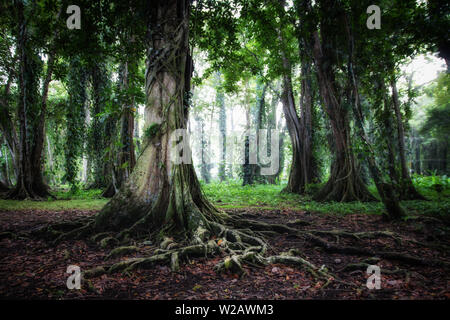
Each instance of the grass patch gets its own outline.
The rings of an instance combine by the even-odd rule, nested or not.
[[[60,190],[54,191],[53,194],[57,199],[50,198],[46,201],[18,200],[0,200],[0,210],[14,211],[17,210],[49,210],[53,211],[76,210],[99,210],[110,200],[105,198],[101,197],[102,190],[98,189],[88,190],[80,190],[75,193],[61,189]]]
[[[258,208],[262,210],[300,210],[331,214],[353,214],[357,213],[376,214],[382,214],[384,211],[384,205],[380,202],[370,202],[366,203],[360,202],[341,203],[337,202],[319,202],[313,201],[311,195],[301,195],[282,193],[285,185],[265,185],[243,186],[236,181],[225,183],[214,183],[203,185],[203,189],[206,196],[222,209],[243,208]],[[409,215],[425,214],[438,215],[448,215],[450,212],[450,189],[446,189],[439,193],[430,186],[428,187],[422,185],[416,187],[431,201],[403,201],[402,204]],[[369,186],[370,191],[377,195],[375,186]]]
[[[100,210],[108,201],[108,199],[96,199],[92,200],[86,199],[76,199],[74,200],[59,200],[39,201],[25,200],[21,201],[17,200],[0,200],[0,210],[14,211],[21,210],[48,210],[53,211],[76,210]]]
[[[361,213],[370,214],[381,214],[385,211],[382,202],[371,202],[367,203],[357,202],[346,203],[330,202],[324,203],[313,201],[311,195],[302,195],[281,193],[286,184],[276,185],[264,185],[242,186],[240,181],[230,181],[222,183],[202,184],[205,195],[218,207],[224,209],[236,209],[255,208],[261,210],[291,210],[308,211],[327,214],[336,214],[340,215]],[[46,201],[32,201],[0,200],[0,210],[56,210],[99,210],[110,200],[101,197],[102,190],[97,189],[91,190],[80,190],[72,194],[67,187],[54,192],[57,200],[50,199]],[[444,216],[450,214],[450,189],[447,176],[439,179],[428,177],[421,178],[415,177],[414,181],[417,189],[430,201],[403,201],[402,204],[409,215],[423,214]],[[440,192],[436,187],[437,182],[445,187]],[[377,195],[375,186],[369,186],[369,190]],[[319,186],[311,186],[311,190],[317,190]]]

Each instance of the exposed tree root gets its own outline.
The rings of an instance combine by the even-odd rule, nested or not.
[[[226,257],[214,267],[217,272],[230,272],[242,276],[246,274],[244,266],[261,267],[271,264],[283,264],[301,268],[307,271],[317,279],[323,281],[327,284],[331,281],[340,281],[323,266],[319,267],[299,256],[300,252],[296,249],[292,249],[285,253],[273,256],[267,256],[268,245],[264,239],[264,235],[286,234],[295,236],[322,248],[327,252],[373,257],[399,261],[413,265],[433,265],[445,267],[449,267],[448,262],[437,260],[428,260],[397,252],[377,251],[367,248],[339,245],[326,240],[320,236],[329,236],[350,238],[357,241],[382,237],[388,237],[398,242],[409,241],[427,246],[427,244],[404,238],[391,231],[350,232],[342,230],[302,230],[295,227],[306,225],[301,221],[287,225],[273,224],[247,219],[240,213],[226,219],[222,222],[210,221],[206,224],[197,228],[189,238],[171,237],[165,236],[159,242],[159,246],[150,257],[132,258],[115,263],[105,265],[85,272],[86,278],[98,276],[105,273],[123,272],[127,273],[133,270],[151,268],[158,264],[168,264],[175,273],[179,270],[182,263],[196,257],[211,257],[215,255],[220,255]],[[105,259],[107,261],[128,254],[138,252],[140,248],[129,245],[139,239],[150,240],[158,239],[159,235],[137,233],[136,224],[125,231],[117,233],[105,232],[95,233],[94,219],[78,222],[63,223],[49,227],[47,231],[59,241],[75,238],[84,238],[88,236],[90,240],[96,242],[103,248],[113,248]],[[367,260],[357,264],[348,265],[341,270],[347,271],[367,268],[372,261]],[[400,273],[404,270],[394,270],[393,273]]]

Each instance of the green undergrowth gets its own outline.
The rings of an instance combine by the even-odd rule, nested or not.
[[[240,183],[234,182],[228,183],[213,183],[203,185],[203,189],[207,197],[220,207],[226,209],[258,208],[262,210],[295,210],[308,211],[331,214],[353,214],[357,213],[376,214],[382,214],[384,210],[384,205],[380,202],[370,202],[366,203],[358,202],[345,203],[333,202],[327,202],[325,203],[313,201],[311,195],[300,195],[284,193],[282,191],[286,185],[265,185],[243,186]],[[403,201],[402,204],[409,215],[423,214],[440,215],[446,215],[450,213],[450,189],[448,188],[439,193],[430,187],[417,186],[420,192],[427,197],[430,201]],[[378,196],[375,186],[368,187],[372,193]],[[311,186],[311,190],[318,190],[317,186]]]
[[[215,182],[210,184],[202,184],[205,195],[218,207],[224,209],[242,209],[249,208],[261,210],[284,210],[307,211],[340,215],[361,213],[370,214],[380,214],[385,210],[382,202],[375,202],[363,203],[359,202],[343,203],[334,202],[322,203],[313,201],[310,195],[296,195],[282,192],[286,184],[276,185],[266,185],[260,184],[249,186],[242,186],[241,181],[231,181],[222,183]],[[30,201],[0,200],[0,210],[25,210],[29,209],[46,210],[100,210],[109,200],[101,197],[102,190],[98,189],[86,190],[80,190],[75,193],[69,192],[67,188],[61,188],[53,192],[56,198],[45,201]],[[416,187],[429,201],[403,201],[402,204],[409,215],[421,214],[447,216],[450,212],[450,180],[446,177],[427,177],[415,176],[413,180]],[[320,188],[320,185],[311,185],[309,189],[312,193]],[[375,186],[369,186],[369,190],[377,196]]]
[[[15,200],[0,200],[0,210],[6,210],[10,211],[19,210],[49,210],[53,211],[74,210],[99,210],[110,200],[102,197],[101,198],[102,190],[98,189],[86,190],[79,190],[75,193],[71,192],[66,189],[61,188],[52,192],[56,199],[49,198],[45,201],[21,200],[23,201]]]

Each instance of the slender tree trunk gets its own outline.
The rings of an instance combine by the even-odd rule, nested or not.
[[[254,179],[259,183],[266,183],[267,181],[266,176],[261,176],[261,163],[259,158],[260,154],[259,153],[261,144],[259,132],[263,127],[264,122],[265,118],[265,100],[267,85],[262,83],[258,78],[257,87],[257,99],[255,108],[252,114],[254,118],[253,121],[256,125],[256,148],[255,152],[257,152],[256,157],[258,163],[252,166]]]
[[[283,90],[281,99],[287,127],[291,139],[292,147],[292,160],[288,183],[286,187],[283,191],[286,192],[297,193],[301,194],[305,192],[306,186],[308,182],[308,173],[310,169],[304,160],[306,160],[305,147],[305,128],[303,127],[304,119],[300,120],[296,109],[294,97],[291,72],[292,74],[292,69],[291,62],[284,49],[280,50],[282,64],[284,69],[283,80]],[[281,49],[285,46],[281,28],[278,32],[278,37]],[[285,0],[279,0],[284,12]]]
[[[135,151],[133,139],[134,129],[134,113],[135,107],[134,98],[130,97],[123,105],[121,124],[121,143],[122,149],[119,158],[119,168],[118,187],[124,184],[128,179],[136,163]],[[128,63],[125,63],[123,67],[122,85],[124,90],[127,90],[129,86],[129,72]]]
[[[197,119],[200,135],[200,145],[201,151],[200,149],[201,154],[200,157],[201,157],[200,161],[201,163],[200,167],[201,177],[204,182],[208,184],[211,180],[210,169],[209,146],[206,136],[205,129],[205,124],[203,118],[199,117]]]
[[[425,199],[416,189],[413,184],[408,170],[407,163],[406,154],[405,139],[405,135],[402,116],[400,110],[400,103],[396,83],[393,78],[391,82],[393,105],[394,111],[396,116],[398,136],[397,135],[400,160],[401,172],[401,180],[400,184],[401,188],[401,199],[406,200],[423,200]]]
[[[39,102],[39,75],[42,67],[42,63],[38,54],[33,49],[29,39],[29,32],[23,15],[24,11],[22,2],[19,5],[19,33],[18,37],[19,41],[17,48],[19,55],[20,64],[19,69],[19,97],[18,110],[20,139],[19,146],[18,175],[15,188],[6,197],[13,199],[39,199],[46,198],[50,195],[48,186],[43,182],[42,167],[42,153],[44,142],[44,134],[46,109],[48,86],[51,80],[53,66],[54,52],[49,56],[47,72],[44,83],[41,99]]]
[[[111,172],[105,170],[105,153],[107,144],[106,141],[108,138],[105,133],[105,122],[101,121],[100,114],[105,111],[107,99],[106,94],[108,87],[108,78],[106,66],[102,61],[94,65],[91,70],[91,76],[93,100],[91,112],[91,118],[89,134],[89,155],[93,169],[93,179],[92,184],[87,188],[105,188],[107,185],[107,178]],[[121,72],[120,77],[123,77],[123,72]]]
[[[73,56],[70,62],[70,71],[67,78],[69,98],[70,104],[66,110],[67,125],[66,132],[65,165],[65,179],[71,186],[72,191],[78,190],[79,159],[82,158],[86,135],[85,130],[86,117],[87,85],[87,73],[82,60],[77,56]]]
[[[228,169],[228,175],[229,179],[233,179],[234,178],[233,171],[234,151],[234,145],[231,145],[231,148],[229,148],[228,155],[229,160]],[[231,105],[230,108],[231,106],[230,114],[230,118],[231,134],[234,138],[234,123],[233,114],[234,110]]]
[[[318,173],[317,162],[314,156],[313,149],[313,136],[314,132],[313,121],[313,97],[314,97],[312,85],[312,75],[311,64],[306,61],[302,63],[302,70],[301,93],[300,101],[302,129],[303,130],[302,135],[303,145],[302,162],[305,188],[308,184],[319,182]]]
[[[250,164],[250,136],[247,134],[244,139],[244,163],[242,167],[243,173],[243,186],[248,185],[252,185],[254,182],[253,178],[254,178],[253,164]],[[250,108],[251,107],[247,106],[245,114],[246,118],[246,129],[249,134],[251,124],[250,115]]]
[[[386,208],[388,217],[392,219],[399,219],[405,215],[404,209],[401,206],[392,186],[383,182],[383,177],[376,163],[374,153],[364,129],[364,118],[361,106],[357,79],[354,68],[354,42],[353,33],[347,14],[344,15],[349,47],[348,70],[348,75],[352,90],[351,91],[351,96],[353,112],[355,116],[358,132],[366,150],[368,155],[367,159],[370,171],[380,196]]]
[[[288,183],[284,191],[287,192],[302,194],[305,190],[305,179],[303,165],[302,161],[303,149],[302,133],[303,131],[300,120],[297,114],[294,98],[291,75],[290,74],[291,66],[289,61],[283,53],[282,59],[284,68],[290,73],[283,75],[283,89],[281,99],[287,127],[291,139],[292,147],[292,160]]]
[[[220,146],[220,158],[218,174],[219,179],[222,183],[222,181],[226,180],[226,151],[227,153],[226,145],[227,141],[226,136],[227,127],[226,129],[226,116],[225,99],[225,95],[223,89],[221,87],[222,83],[220,71],[216,75],[216,104],[219,109],[219,116]]]
[[[192,163],[177,164],[175,155],[171,152],[171,135],[178,129],[186,129],[188,114],[188,106],[185,98],[190,89],[190,81],[192,74],[192,60],[188,51],[189,0],[166,0],[151,2],[149,10],[150,20],[148,26],[149,36],[146,79],[146,103],[145,116],[147,133],[142,152],[130,177],[124,188],[109,202],[97,216],[95,226],[99,230],[122,230],[129,227],[128,232],[134,231],[148,233],[155,230],[159,235],[169,234],[183,238],[198,237],[202,230],[210,230],[210,221],[221,219],[219,213],[203,196]],[[184,143],[183,156],[189,141],[177,139],[178,143]]]
[[[271,141],[271,130],[277,129],[277,124],[276,109],[279,99],[275,93],[272,97],[272,99],[268,113],[267,120],[267,127],[268,131],[267,136],[267,141]],[[281,170],[279,165],[279,169],[277,173],[273,175],[266,176],[267,182],[270,184],[276,184],[278,178]],[[283,150],[284,137],[281,133],[279,136],[279,160],[281,165],[281,150]],[[276,152],[274,149],[273,151],[270,142],[268,145],[268,155],[271,156],[272,152]]]
[[[396,164],[396,159],[394,147],[394,141],[395,141],[393,125],[391,117],[391,102],[388,98],[386,91],[386,88],[380,79],[381,84],[380,87],[384,94],[383,114],[383,118],[384,128],[383,127],[384,135],[384,139],[386,144],[387,152],[387,165],[391,182],[396,189],[400,189],[400,178],[397,171]],[[400,192],[400,190],[397,191]]]
[[[422,174],[421,155],[421,141],[420,137],[416,136],[415,137],[415,156],[414,167],[415,173],[420,175]]]

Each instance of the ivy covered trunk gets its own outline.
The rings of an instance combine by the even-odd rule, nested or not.
[[[79,159],[82,157],[85,135],[86,104],[87,96],[86,85],[87,87],[87,75],[86,68],[83,61],[77,55],[70,60],[70,68],[68,76],[68,84],[69,104],[66,110],[67,123],[65,157],[65,169],[66,173],[65,178],[71,186],[72,191],[74,191],[79,187],[78,184]]]
[[[302,63],[301,71],[302,69],[301,91],[300,102],[302,130],[303,146],[302,160],[303,166],[303,172],[305,188],[307,188],[308,184],[319,182],[319,176],[317,161],[314,154],[314,124],[315,126],[314,117],[314,105],[313,107],[314,94],[312,84],[312,67],[310,62],[306,61]]]
[[[396,118],[397,124],[397,130],[398,148],[400,160],[401,175],[400,184],[401,195],[401,199],[406,200],[424,200],[425,198],[417,191],[412,182],[410,175],[408,171],[406,154],[405,139],[405,133],[402,116],[400,109],[400,102],[396,85],[395,80],[391,81],[392,94],[393,106]]]
[[[317,68],[317,73],[320,91],[323,101],[323,105],[330,122],[334,146],[334,156],[329,179],[325,185],[315,196],[315,200],[326,201],[337,201],[341,202],[356,201],[367,201],[376,199],[370,193],[362,180],[351,145],[349,118],[348,111],[348,107],[346,106],[337,84],[330,59],[331,56],[329,52],[324,52],[324,50],[330,50],[330,43],[323,47],[318,32],[314,32],[314,40],[313,53]],[[322,35],[322,39],[326,39],[326,35]]]
[[[136,111],[136,107],[134,97],[129,98],[131,99],[126,99],[122,106],[121,129],[120,140],[121,138],[121,151],[119,157],[119,177],[118,182],[119,186],[123,185],[128,179],[136,163],[135,149],[134,144],[134,121],[135,123],[134,115]],[[129,86],[129,80],[130,72],[129,63],[125,63],[122,72],[122,82],[123,90],[128,90]],[[132,65],[130,70],[135,71],[135,69]]]
[[[45,111],[46,104],[41,104],[41,102],[46,102],[46,96],[49,82],[48,77],[45,79],[42,100],[39,99],[39,77],[42,70],[42,62],[37,52],[32,47],[30,43],[30,36],[25,19],[23,15],[23,4],[19,4],[19,29],[17,49],[19,56],[19,99],[18,103],[19,137],[18,143],[19,151],[19,157],[17,160],[17,168],[18,174],[15,188],[8,193],[7,197],[13,199],[39,199],[46,198],[50,195],[48,186],[44,183],[42,171],[42,157],[45,115]],[[46,73],[51,75],[51,65]],[[49,64],[53,62],[49,58]]]
[[[185,129],[187,124],[190,82],[193,67],[188,46],[188,29],[190,0],[167,0],[165,1],[155,1],[150,4],[149,13],[146,79],[145,137],[143,142],[141,154],[127,183],[112,199],[96,217],[95,226],[96,230],[116,230],[147,234],[154,232],[162,236],[168,234],[186,239],[192,236],[202,234],[209,229],[209,221],[219,221],[222,215],[207,201],[203,195],[192,164],[188,163],[175,164],[171,151],[171,134],[177,129]],[[184,141],[177,139],[178,144]]]
[[[291,139],[292,147],[292,160],[288,183],[284,191],[295,193],[304,193],[305,180],[304,171],[302,168],[302,164],[303,142],[301,138],[303,129],[302,129],[300,121],[296,111],[294,98],[291,79],[291,75],[285,75],[283,79],[282,105],[286,121],[286,125]]]
[[[348,56],[348,76],[351,92],[349,93],[352,107],[355,118],[356,127],[366,152],[368,167],[382,201],[385,206],[387,213],[387,217],[391,219],[399,219],[405,215],[404,209],[400,205],[399,200],[391,184],[384,183],[383,176],[377,165],[373,149],[364,128],[364,116],[362,111],[358,83],[356,73],[354,69],[354,56],[355,54],[353,30],[349,21],[348,15],[345,12],[344,17],[345,25],[347,33],[349,53]]]
[[[105,125],[101,118],[105,116],[100,115],[105,112],[106,108],[109,81],[107,68],[104,62],[92,62],[96,64],[91,68],[92,92],[93,102],[91,108],[92,121],[90,126],[88,146],[89,146],[89,156],[93,170],[93,181],[88,187],[94,189],[105,188],[107,185],[106,176],[110,175],[105,169]]]

